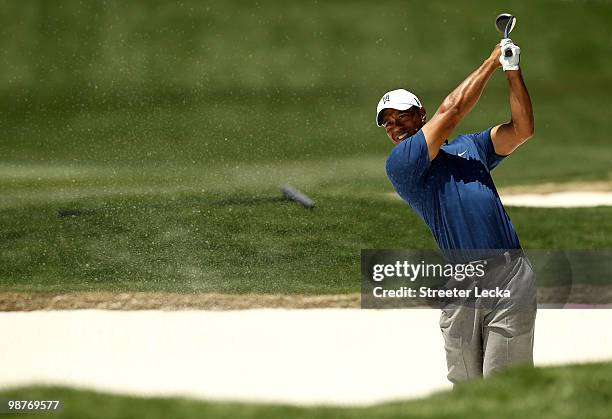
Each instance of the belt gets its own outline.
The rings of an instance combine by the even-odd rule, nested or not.
[[[484,264],[486,267],[486,269],[492,269],[499,266],[504,266],[508,264],[514,260],[524,255],[522,249],[514,249],[503,252],[503,254],[495,257],[478,260],[468,262],[468,264]]]

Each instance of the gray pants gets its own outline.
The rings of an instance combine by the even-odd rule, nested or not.
[[[504,265],[500,266],[487,273],[480,282],[491,280],[503,284],[503,288],[511,291],[511,298],[500,297],[496,300],[487,299],[486,304],[464,304],[458,303],[448,305],[441,310],[440,327],[444,338],[448,370],[448,378],[453,384],[471,379],[490,375],[511,366],[523,364],[533,365],[533,344],[535,320],[537,307],[535,277],[531,264],[526,257],[519,257]]]

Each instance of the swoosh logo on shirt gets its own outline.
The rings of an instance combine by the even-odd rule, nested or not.
[[[466,150],[463,152],[458,154],[459,157],[463,157],[463,155],[468,151]]]

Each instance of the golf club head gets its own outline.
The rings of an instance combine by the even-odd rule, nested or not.
[[[502,33],[506,39],[515,26],[516,22],[516,18],[512,15],[508,13],[502,13],[497,16],[495,22],[496,29],[501,33]],[[511,20],[511,22],[508,26],[508,24]]]
[[[496,29],[502,34],[504,38],[508,38],[509,34],[513,29],[516,23],[516,18],[512,15],[508,13],[502,13],[497,16],[495,22]],[[509,56],[512,54],[511,51],[506,51],[504,55]]]

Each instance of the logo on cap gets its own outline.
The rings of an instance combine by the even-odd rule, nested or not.
[[[385,104],[390,101],[390,97],[389,94],[386,94],[383,98],[383,104]]]

